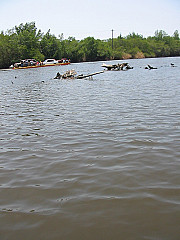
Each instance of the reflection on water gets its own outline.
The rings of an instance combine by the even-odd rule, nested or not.
[[[100,75],[94,76],[93,80],[58,80],[53,78],[59,70],[62,73],[73,67],[78,73],[91,73],[101,70],[101,62],[76,64],[38,69],[0,71],[0,201],[0,239],[58,239],[108,239],[169,239],[178,240],[180,235],[179,225],[180,217],[180,179],[179,175],[180,167],[179,156],[180,130],[179,126],[180,100],[179,94],[180,90],[179,78],[180,58],[162,58],[156,59],[128,60],[135,69],[121,72],[111,71]],[[156,70],[145,70],[144,68],[148,63],[159,68]],[[176,67],[170,67],[171,62],[175,63]]]

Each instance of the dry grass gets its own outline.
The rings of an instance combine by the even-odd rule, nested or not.
[[[132,58],[132,55],[127,53],[123,53],[122,55],[122,59],[128,59]]]
[[[142,52],[137,52],[134,57],[136,59],[146,58],[145,57],[143,52]]]

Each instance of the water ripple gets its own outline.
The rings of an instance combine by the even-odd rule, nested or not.
[[[179,95],[180,87],[178,76],[179,67],[173,69],[168,66],[170,60],[180,65],[179,58],[148,59],[129,60],[134,69],[130,71],[118,72],[109,72],[95,76],[93,80],[52,80],[57,71],[66,71],[70,66],[36,69],[30,69],[26,71],[16,70],[17,77],[12,86],[11,81],[14,77],[15,71],[0,72],[1,85],[0,104],[0,211],[1,224],[0,229],[3,235],[8,234],[6,239],[15,239],[21,233],[24,239],[48,239],[48,231],[53,239],[88,239],[178,239],[180,234],[178,223],[180,219],[179,207],[180,203],[180,181],[179,174],[180,168],[179,155],[180,135],[180,99]],[[78,72],[86,73],[98,71],[101,67],[102,62],[92,63],[74,64],[70,65]],[[141,68],[142,64],[147,65],[147,62],[159,68],[155,71],[147,71]]]

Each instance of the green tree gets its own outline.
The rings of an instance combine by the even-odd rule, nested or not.
[[[55,36],[55,35],[50,34],[50,28],[46,34],[42,36],[42,38],[40,42],[40,47],[41,51],[45,58],[58,58],[58,59],[62,57],[61,52],[61,46],[60,42]]]
[[[11,62],[11,55],[10,40],[9,36],[3,34],[5,33],[1,32],[0,37],[0,68],[5,68],[9,67],[9,66]]]
[[[95,39],[92,37],[88,37],[80,41],[75,39],[73,36],[65,40],[62,33],[58,38],[54,35],[50,33],[50,30],[45,34],[36,29],[35,22],[29,22],[31,23],[21,24],[7,31],[6,33],[2,32],[0,34],[0,68],[5,68],[21,59],[32,58],[39,60],[44,60],[44,58],[53,58],[60,59],[64,57],[69,58],[74,62],[103,60],[131,58],[154,57],[180,56],[180,39],[177,29],[171,37],[164,30],[157,30],[154,36],[145,38],[141,35],[135,33],[131,33],[123,38],[121,34],[116,38],[114,38],[113,50],[112,47],[112,39],[105,40]]]
[[[97,60],[101,60],[101,61],[110,59],[111,55],[111,49],[108,45],[107,41],[103,41],[98,39],[97,42]]]
[[[173,35],[173,37],[175,40],[179,40],[179,34],[178,30],[176,30]]]
[[[14,41],[16,41],[18,45],[18,49],[20,53],[22,59],[31,58],[38,58],[38,60],[42,60],[44,57],[40,51],[40,42],[42,35],[41,30],[37,31],[37,29],[35,25],[35,22],[31,22],[29,23],[23,24],[23,23],[18,26],[14,26],[16,27],[11,31],[14,36]]]
[[[80,55],[81,56],[83,61],[96,61],[97,59],[97,40],[94,39],[94,37],[88,37],[84,39],[85,40],[80,41],[79,47],[79,51],[78,51]]]
[[[64,57],[72,59],[71,60],[71,62],[79,62],[80,58],[79,54],[78,50],[79,52],[78,44],[79,46],[79,41],[77,40],[73,37],[69,37],[68,39],[63,41],[64,53]]]
[[[155,33],[155,39],[159,41],[163,40],[164,37],[168,35],[167,34],[165,31],[161,30],[156,30]]]

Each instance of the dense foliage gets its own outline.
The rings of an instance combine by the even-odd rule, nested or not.
[[[125,37],[120,36],[113,39],[113,49],[112,46],[112,39],[104,40],[95,39],[92,37],[88,37],[80,41],[75,39],[74,37],[70,37],[67,39],[63,39],[63,34],[59,35],[58,38],[54,35],[50,33],[50,30],[45,34],[36,29],[35,22],[30,22],[32,23],[21,24],[8,31],[4,34],[3,30],[0,34],[0,68],[7,68],[12,64],[19,61],[21,59],[34,58],[40,61],[42,61],[47,58],[54,58],[58,59],[65,58],[70,58],[72,62],[91,61],[115,59],[139,58],[150,57],[157,57],[180,56],[180,38],[177,29],[172,36],[167,35],[163,30],[156,31],[154,36],[152,37],[145,38],[141,35],[133,33]]]

